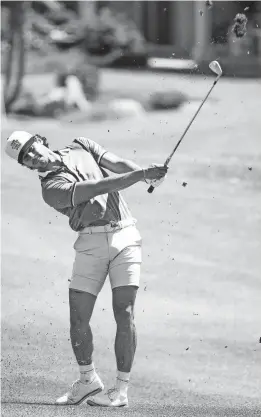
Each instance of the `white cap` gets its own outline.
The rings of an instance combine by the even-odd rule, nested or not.
[[[14,131],[9,137],[7,140],[7,143],[5,149],[6,154],[20,163],[22,158],[23,152],[21,152],[25,147],[28,143],[29,146],[29,141],[33,143],[33,137],[35,136],[25,131]]]

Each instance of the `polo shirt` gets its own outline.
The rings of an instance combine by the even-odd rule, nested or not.
[[[131,218],[132,216],[128,207],[120,192],[115,191],[107,194],[99,195],[85,202],[78,205],[74,205],[74,192],[77,182],[88,180],[101,180],[109,175],[100,165],[101,158],[107,151],[97,143],[85,137],[78,137],[68,146],[61,150],[55,152],[61,156],[62,162],[62,166],[56,171],[48,173],[44,175],[39,174],[42,190],[42,197],[47,204],[56,210],[69,218],[69,224],[72,229],[77,232],[88,226],[102,225]]]

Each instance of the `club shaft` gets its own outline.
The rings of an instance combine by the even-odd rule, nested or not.
[[[204,99],[201,103],[199,107],[191,120],[187,126],[181,137],[175,146],[173,150],[166,160],[164,164],[166,166],[168,166],[169,163],[174,154],[178,148],[183,139],[199,112],[202,107],[213,89],[222,74],[221,74],[219,75],[218,75],[213,83],[213,84],[206,95]],[[152,185],[148,188],[147,192],[151,193],[154,191],[154,187]]]
[[[192,124],[199,112],[205,102],[210,94],[212,90],[216,84],[220,76],[218,76],[202,102],[188,125],[187,126],[181,137],[177,143],[173,150],[166,160],[164,164],[165,165],[167,166],[182,141],[188,130]]]

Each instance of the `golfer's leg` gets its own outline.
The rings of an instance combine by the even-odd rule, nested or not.
[[[128,380],[130,376],[129,374],[132,366],[136,348],[136,329],[134,321],[134,307],[137,291],[139,286],[141,265],[141,238],[138,230],[134,227],[128,227],[114,234],[112,240],[112,247],[117,249],[116,256],[111,260],[109,273],[113,295],[113,309],[117,327],[115,343],[115,350],[118,372],[117,379],[121,379]]]
[[[128,398],[127,394],[130,375],[136,348],[136,330],[134,322],[134,305],[138,286],[130,286],[117,287],[113,288],[113,309],[117,327],[115,342],[115,351],[118,371],[117,372],[116,384],[113,388],[103,395],[94,397],[87,400],[87,403],[92,406],[122,407],[128,405]]]
[[[94,397],[87,401],[89,405],[96,406],[121,407],[128,405],[128,398],[127,394],[130,375],[136,349],[136,329],[134,321],[134,309],[135,301],[139,284],[141,264],[141,239],[139,233],[135,227],[130,227],[112,234],[109,238],[111,242],[110,251],[110,256],[111,260],[109,269],[109,273],[112,290],[113,311],[117,327],[115,341],[115,351],[117,366],[117,373],[116,382],[113,390],[110,390],[103,396]]]
[[[81,234],[75,242],[74,247],[76,252],[71,281],[69,287],[69,293],[71,336],[72,347],[76,357],[77,361],[80,366],[87,366],[92,363],[93,343],[93,338],[91,329],[89,324],[92,314],[96,299],[100,291],[104,284],[108,271],[108,259],[107,240],[105,234],[100,233],[98,234]]]
[[[95,370],[94,364],[92,363],[93,343],[93,339],[91,329],[89,324],[95,303],[97,297],[91,293],[78,291],[70,288],[69,293],[70,319],[70,331],[72,347],[78,363],[79,365],[80,378],[72,384],[71,388],[61,397],[56,400],[56,405],[77,405],[82,403],[88,397],[97,393],[101,392],[104,386]]]
[[[125,286],[121,287],[117,287],[113,289],[113,311],[117,326],[115,342],[115,352],[117,364],[117,368],[119,372],[129,373],[131,370],[136,349],[137,338],[134,320],[134,306],[138,287],[134,286]]]
[[[93,345],[93,337],[90,325],[89,323],[92,315],[93,310],[97,297],[90,293],[77,291],[69,288],[70,321],[70,332],[72,347],[77,361],[79,365],[89,365],[92,363]]]

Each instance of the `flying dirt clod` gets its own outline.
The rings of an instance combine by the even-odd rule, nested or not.
[[[241,38],[245,35],[247,31],[246,27],[248,20],[245,14],[241,14],[239,13],[235,16],[234,20],[234,24],[231,31],[235,34],[237,38]]]

